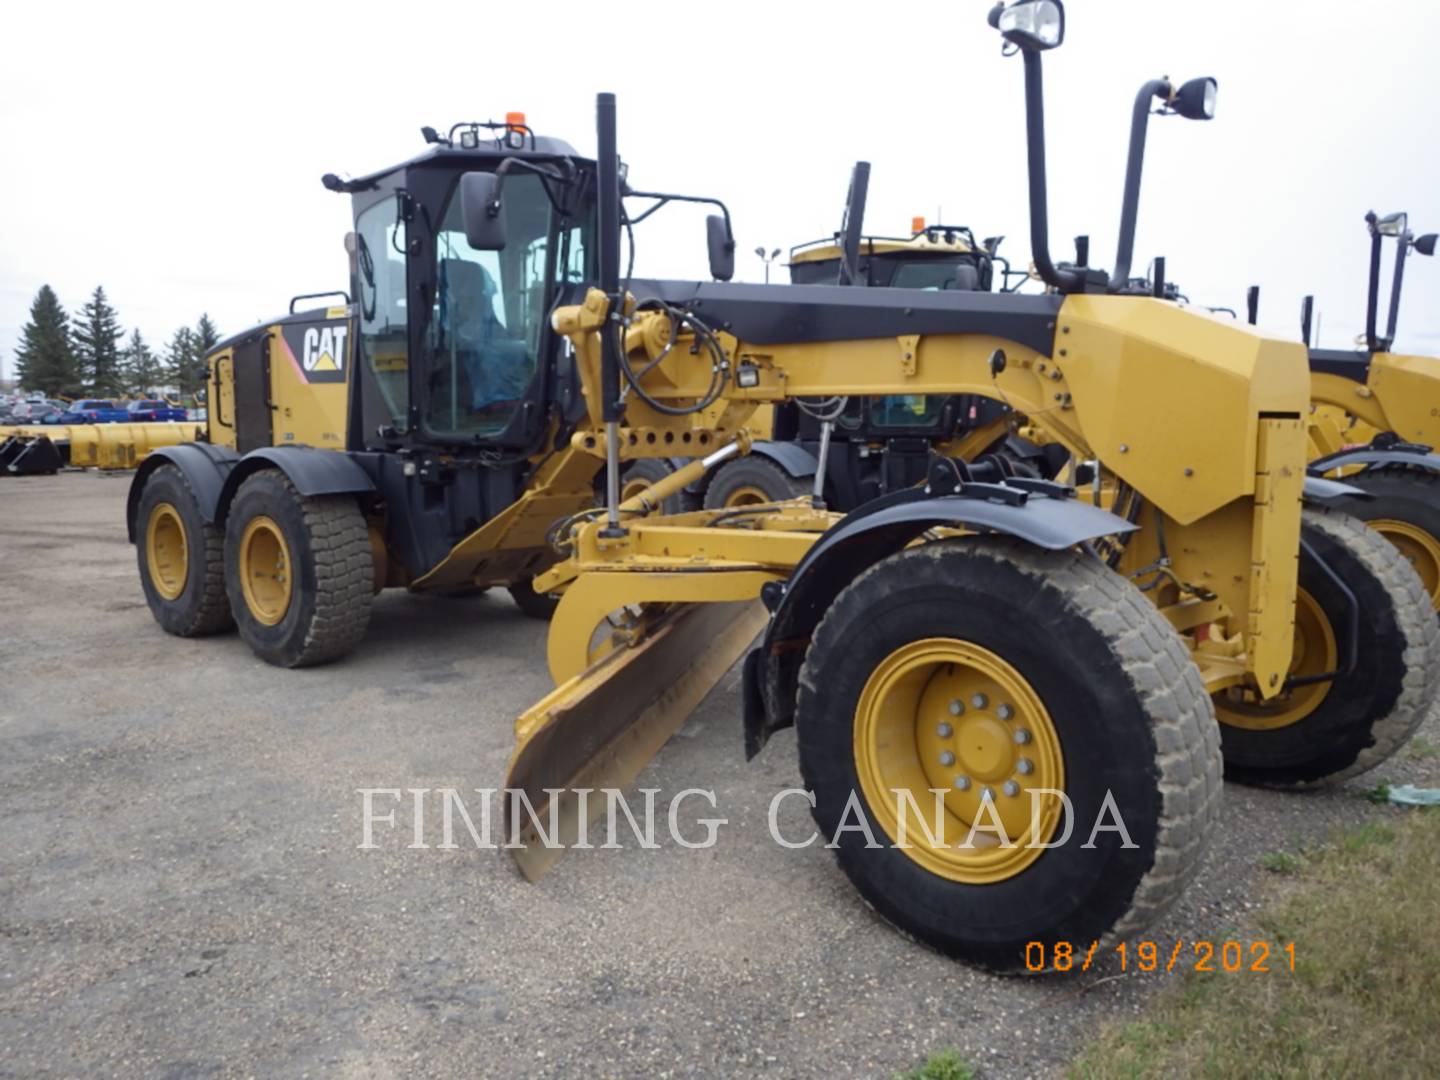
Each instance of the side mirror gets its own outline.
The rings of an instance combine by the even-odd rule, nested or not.
[[[708,256],[710,273],[713,279],[720,281],[730,281],[733,277],[736,245],[725,219],[722,215],[708,215],[706,219]]]
[[[1425,234],[1415,239],[1413,245],[1416,251],[1420,254],[1426,256],[1431,256],[1434,254],[1438,240],[1440,240],[1440,234]]]
[[[1019,0],[1007,7],[1001,1],[989,13],[989,23],[999,31],[1006,41],[1025,51],[1043,51],[1057,47],[1063,42],[1065,18],[1063,3],[1059,0]]]
[[[460,190],[462,215],[467,241],[471,248],[481,251],[500,251],[506,246],[506,232],[500,199],[501,183],[497,174],[484,172],[470,172],[462,175]]]

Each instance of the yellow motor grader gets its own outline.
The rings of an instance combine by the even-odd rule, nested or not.
[[[1379,216],[1372,211],[1365,216],[1371,239],[1366,325],[1363,347],[1353,350],[1310,348],[1312,406],[1308,426],[1312,475],[1337,476],[1363,491],[1366,497],[1346,499],[1342,507],[1385,535],[1416,568],[1436,608],[1440,612],[1440,456],[1432,451],[1440,444],[1440,358],[1393,353],[1406,260],[1411,254],[1434,255],[1437,234],[1413,235],[1404,212]],[[1383,241],[1391,237],[1396,245],[1385,334],[1377,332]],[[1307,296],[1302,307],[1302,338],[1310,347],[1313,300]]]
[[[1055,292],[1037,296],[732,283],[734,238],[725,208],[707,220],[712,283],[641,280],[621,271],[622,235],[676,195],[633,191],[622,181],[612,94],[598,98],[598,155],[593,161],[515,121],[458,125],[411,162],[327,187],[352,195],[351,291],[341,343],[317,326],[315,366],[340,368],[346,393],[342,449],[284,438],[319,407],[306,386],[279,393],[275,372],[289,363],[284,320],[224,345],[212,356],[210,441],[156,452],[136,475],[127,512],[147,600],[166,630],[195,635],[233,623],[260,657],[292,667],[338,658],[362,639],[374,591],[388,584],[437,593],[505,583],[534,607],[557,595],[546,655],[557,688],[516,721],[506,816],[522,872],[543,873],[585,821],[588,791],[626,786],[742,653],[747,753],[792,723],[816,823],[863,897],[901,929],[948,954],[1003,970],[1023,965],[1027,942],[1102,942],[1137,934],[1192,878],[1219,810],[1222,758],[1210,692],[1234,685],[1262,703],[1307,686],[1334,706],[1306,737],[1257,724],[1244,766],[1291,784],[1348,774],[1393,751],[1433,701],[1436,626],[1413,570],[1374,534],[1333,510],[1302,511],[1302,488],[1328,499],[1349,489],[1305,479],[1305,349],[1145,297],[1112,294],[1102,271],[1053,265],[1047,244],[1041,55],[1064,37],[1059,0],[1019,0],[990,17],[1025,63],[1033,256]],[[746,447],[755,410],[788,400],[909,393],[978,394],[1042,418],[1076,458],[1103,461],[1126,489],[1112,510],[1089,504],[1064,485],[1006,474],[1002,463],[935,458],[924,486],[894,492],[845,516],[815,509],[809,500],[663,515],[665,499]],[[681,455],[698,459],[629,499],[619,497],[624,461]],[[1328,634],[1332,652],[1295,655],[1296,597]],[[1186,116],[1209,115],[1211,82],[1171,89],[1167,101]]]

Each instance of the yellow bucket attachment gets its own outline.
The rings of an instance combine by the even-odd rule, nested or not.
[[[506,838],[521,845],[510,849],[522,873],[532,882],[544,874],[579,837],[583,817],[587,825],[606,810],[605,790],[628,786],[740,657],[764,627],[768,616],[759,600],[676,605],[656,622],[646,638],[632,647],[616,649],[551,692],[516,721],[517,746],[511,760],[505,786]],[[533,818],[517,800],[521,792],[533,810]],[[510,819],[519,804],[519,820]],[[587,798],[576,792],[590,788]]]

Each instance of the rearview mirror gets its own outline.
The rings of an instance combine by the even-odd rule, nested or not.
[[[506,232],[500,199],[500,178],[494,173],[470,172],[462,175],[460,189],[462,216],[467,242],[471,248],[481,251],[500,251],[506,246]]]
[[[1440,235],[1434,234],[1426,234],[1419,237],[1414,240],[1414,248],[1420,255],[1431,256],[1434,254],[1437,243],[1440,239]]]
[[[708,215],[706,219],[709,267],[712,278],[719,281],[730,281],[734,273],[734,255],[736,245],[725,219],[722,215]]]

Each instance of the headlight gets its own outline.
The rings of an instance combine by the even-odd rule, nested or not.
[[[1376,229],[1379,234],[1385,236],[1399,236],[1405,232],[1408,221],[1408,215],[1404,212],[1396,212],[1379,218],[1376,224]]]
[[[1062,43],[1064,35],[1064,8],[1060,0],[1020,0],[1010,6],[997,11],[994,23],[1005,39],[1022,48],[1030,50],[1048,50]]]
[[[1190,119],[1206,120],[1214,118],[1218,84],[1214,78],[1202,77],[1186,81],[1175,95],[1172,106],[1177,114]]]

